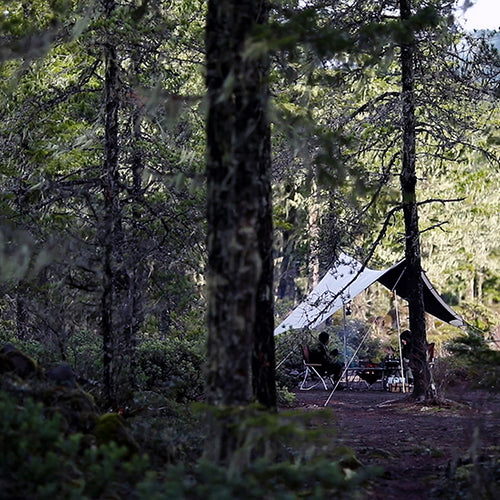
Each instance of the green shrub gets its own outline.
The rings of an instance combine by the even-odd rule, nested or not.
[[[204,381],[202,372],[204,359],[202,345],[200,340],[192,339],[168,338],[164,340],[156,340],[144,342],[138,346],[137,357],[139,389],[142,390],[159,392],[176,401],[180,402],[191,401],[197,398],[202,394]]]
[[[450,355],[445,357],[437,358],[432,367],[432,373],[438,394],[444,394],[448,390],[464,384],[468,385],[472,381],[473,377],[464,359]]]
[[[142,479],[148,466],[148,459],[144,456],[135,455],[127,460],[127,449],[112,443],[98,446],[86,436],[81,434],[72,434],[66,437],[59,415],[45,416],[43,405],[26,398],[23,407],[2,392],[0,398],[0,480],[3,498],[32,498],[43,499],[64,498],[80,498],[124,497],[134,490],[136,482]]]
[[[86,330],[78,330],[69,337],[67,344],[67,362],[71,365],[77,374],[82,378],[94,381],[98,381],[102,380],[103,367],[102,364],[102,338],[94,333]]]
[[[483,335],[476,333],[469,332],[468,334],[462,335],[448,345],[448,350],[455,355],[467,372],[467,378],[472,382],[479,387],[485,388],[496,391],[500,390],[500,351],[491,349]]]
[[[136,440],[140,443],[141,449],[149,455],[155,466],[160,467],[166,464],[183,462],[188,463],[195,463],[200,457],[206,432],[201,416],[196,412],[192,411],[191,405],[178,403],[161,394],[149,391],[144,391],[134,394],[134,407],[139,409],[137,413],[127,419]]]
[[[497,500],[500,495],[500,456],[498,447],[485,448],[481,447],[479,428],[474,429],[472,444],[462,456],[454,457],[449,464],[441,487],[437,489],[433,497],[449,500],[457,500],[461,499],[470,500]]]
[[[373,468],[362,468],[351,449],[338,445],[331,427],[333,415],[329,409],[315,412],[284,412],[273,414],[252,407],[248,408],[208,408],[219,425],[233,435],[237,447],[229,462],[222,466],[201,459],[191,470],[182,464],[168,468],[164,480],[160,481],[159,476],[150,476],[137,486],[140,498],[155,499],[167,498],[190,499],[231,499],[236,498],[255,499],[270,498],[274,499],[329,498],[360,498],[365,484],[381,471]]]
[[[366,470],[348,473],[338,462],[330,461],[326,459],[299,465],[288,462],[274,463],[264,459],[257,461],[237,476],[228,476],[226,468],[207,462],[200,462],[192,472],[181,465],[168,470],[164,482],[159,482],[151,477],[138,485],[137,493],[141,499],[162,499],[167,498],[201,500],[263,499],[284,500],[314,499],[321,500],[326,498],[345,499],[353,499],[362,498],[362,488],[370,478],[374,477],[375,472]]]
[[[337,444],[332,428],[332,413],[328,410],[316,412],[284,412],[274,414],[254,408],[214,409],[213,414],[224,426],[228,418],[236,417],[231,428],[236,440],[236,451],[230,463],[221,466],[191,457],[176,465],[162,466],[161,461],[156,463],[156,470],[151,470],[151,463],[146,455],[130,454],[130,447],[121,447],[114,442],[99,444],[93,436],[77,433],[67,435],[58,415],[47,415],[42,404],[25,398],[23,405],[2,393],[0,399],[0,480],[3,498],[36,498],[40,500],[58,498],[92,499],[103,498],[139,498],[143,500],[170,498],[193,499],[271,498],[275,499],[324,498],[358,498],[366,482],[376,474],[375,470],[362,468],[351,450]],[[165,424],[177,411],[171,400],[158,400],[156,417]],[[152,415],[148,413],[142,423],[147,424],[151,422]],[[132,429],[138,430],[137,422],[132,418]],[[203,443],[203,435],[197,435],[198,444]],[[109,422],[109,415],[102,418]]]
[[[290,391],[287,387],[282,387],[278,386],[277,389],[277,398],[278,404],[279,406],[290,407],[294,404],[296,400],[296,396],[295,393],[291,392]]]

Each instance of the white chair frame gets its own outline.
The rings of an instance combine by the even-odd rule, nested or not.
[[[303,391],[307,391],[312,389],[320,384],[322,384],[325,390],[328,390],[326,380],[330,381],[333,388],[334,382],[330,376],[323,376],[319,373],[318,369],[322,366],[321,364],[311,363],[308,362],[309,354],[309,350],[308,346],[303,346],[303,362],[305,370],[304,377],[301,384],[300,383],[299,389]],[[315,376],[319,379],[311,385],[308,385],[307,382],[308,378],[312,377]]]

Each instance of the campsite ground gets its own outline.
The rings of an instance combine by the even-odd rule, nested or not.
[[[489,477],[487,472],[493,463],[497,475],[500,452],[500,395],[481,390],[459,387],[445,394],[450,403],[432,407],[408,402],[406,394],[385,392],[381,390],[367,389],[340,390],[335,392],[327,406],[333,409],[339,442],[352,448],[363,465],[377,465],[383,467],[384,473],[371,483],[366,498],[374,500],[408,500],[466,498],[496,498],[485,489],[498,488],[498,477]],[[305,409],[322,409],[330,393],[323,390],[297,391],[296,406]],[[476,484],[482,481],[491,484]]]

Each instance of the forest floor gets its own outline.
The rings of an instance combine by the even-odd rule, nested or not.
[[[447,403],[439,406],[427,406],[410,402],[407,394],[371,389],[336,390],[327,406],[333,409],[339,442],[353,449],[362,465],[376,465],[382,467],[384,472],[371,483],[366,496],[369,500],[412,500],[464,498],[495,498],[500,482],[497,476],[500,451],[500,394],[477,389],[457,387],[444,394]],[[296,391],[296,408],[315,409],[323,408],[330,393],[324,390]],[[478,486],[480,481],[493,485],[494,492],[485,491],[485,484]],[[494,478],[483,472],[491,467],[494,462]],[[466,492],[462,487],[466,482]]]

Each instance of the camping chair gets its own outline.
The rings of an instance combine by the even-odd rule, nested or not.
[[[326,383],[326,379],[329,379],[333,387],[334,383],[331,376],[322,376],[319,371],[322,365],[319,363],[311,363],[309,355],[309,347],[306,345],[302,346],[303,356],[303,362],[305,371],[304,379],[299,387],[300,390],[310,390],[322,383],[325,390],[328,390]],[[308,379],[312,378],[314,377],[318,378],[316,382],[312,383],[312,381],[308,383]]]

